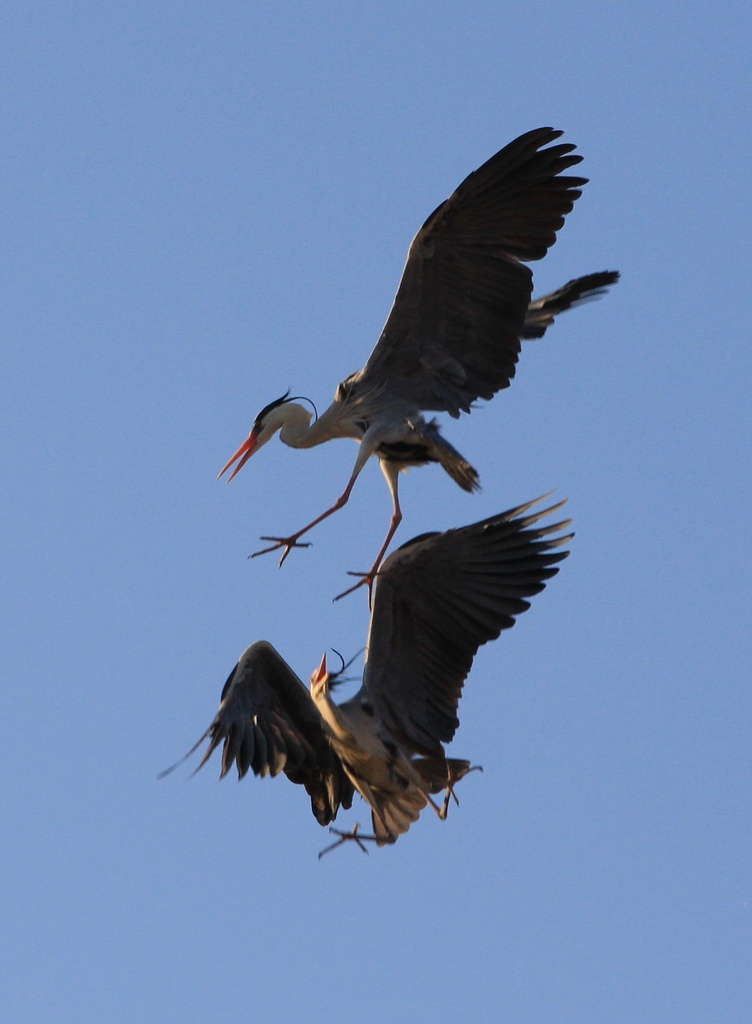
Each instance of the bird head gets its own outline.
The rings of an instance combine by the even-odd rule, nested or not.
[[[327,663],[326,654],[324,654],[321,663],[311,676],[309,685],[311,694],[314,700],[328,695],[330,677],[327,668]]]
[[[218,475],[218,480],[235,462],[238,462],[228,479],[229,483],[256,451],[266,443],[276,432],[287,424],[296,427],[300,430],[305,430],[310,423],[311,414],[301,406],[293,404],[298,396],[291,398],[289,389],[284,395],[265,406],[257,415],[248,437],[228,461]]]

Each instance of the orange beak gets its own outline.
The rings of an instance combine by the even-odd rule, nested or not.
[[[220,479],[229,468],[238,460],[237,464],[229,477],[227,482],[229,483],[245,464],[255,451],[257,444],[258,430],[253,429],[248,437],[228,461],[218,475],[217,479]]]
[[[320,687],[324,682],[328,674],[327,669],[326,654],[324,654],[321,663],[314,673],[311,680],[311,688]]]

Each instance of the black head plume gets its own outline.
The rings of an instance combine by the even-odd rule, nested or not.
[[[340,652],[333,648],[330,649],[334,652],[341,661],[341,668],[335,673],[329,673],[329,683],[330,689],[349,681],[350,680],[343,675],[350,666],[363,652],[365,647],[358,651],[350,660],[346,662]]]
[[[274,409],[288,402],[297,401],[304,401],[309,403],[313,408],[316,419],[318,419],[318,414],[315,404],[309,399],[304,396],[294,396],[290,397],[290,387],[284,395],[268,404],[260,411],[255,420],[254,425],[254,429],[260,429],[267,415]]]

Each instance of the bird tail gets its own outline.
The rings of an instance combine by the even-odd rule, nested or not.
[[[421,776],[424,781],[427,790],[432,794],[437,794],[454,785],[471,771],[475,770],[479,766],[472,766],[470,761],[457,759],[432,756],[430,757],[414,758],[411,763]]]
[[[618,271],[603,271],[584,276],[570,281],[557,291],[544,296],[531,302],[526,313],[522,338],[526,340],[543,337],[547,329],[551,325],[558,314],[572,307],[597,298],[606,293],[608,286],[617,283],[620,276]]]
[[[454,796],[453,787],[469,772],[480,768],[465,760],[434,756],[410,759],[410,764],[417,772],[423,784],[423,788],[412,784],[401,793],[382,800],[374,800],[372,807],[372,824],[378,846],[395,842],[398,836],[407,832],[411,824],[416,821],[428,802],[427,793],[436,794],[444,791],[447,795],[445,806],[439,817],[445,817],[450,796]]]
[[[408,831],[411,824],[418,820],[421,812],[427,803],[427,797],[416,787],[411,785],[403,792],[378,801],[378,809],[372,809],[372,823],[378,846],[394,843],[398,837]]]
[[[480,490],[479,475],[477,470],[441,435],[437,420],[432,420],[424,424],[423,429],[424,436],[430,441],[432,446],[431,455],[455,481],[460,487],[469,492]]]

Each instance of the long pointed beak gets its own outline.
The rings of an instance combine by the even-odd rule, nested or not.
[[[328,675],[327,668],[326,653],[324,653],[320,664],[313,674],[311,680],[311,690],[322,685]]]
[[[253,429],[248,437],[228,461],[218,475],[217,479],[220,479],[235,461],[239,460],[233,471],[227,480],[228,484],[245,464],[255,451],[257,444],[258,431]]]

